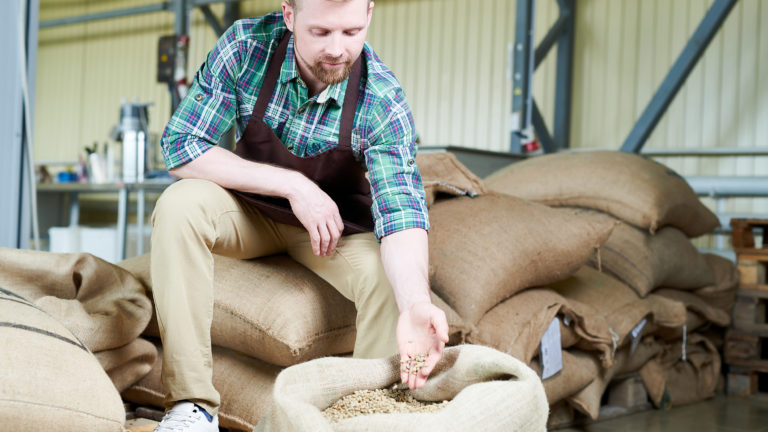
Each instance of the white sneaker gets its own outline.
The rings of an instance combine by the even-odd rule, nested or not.
[[[166,412],[163,418],[154,431],[155,432],[219,432],[218,423],[218,416],[213,416],[210,422],[203,410],[191,402],[180,402],[173,406],[170,410]]]

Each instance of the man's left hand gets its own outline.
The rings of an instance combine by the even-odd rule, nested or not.
[[[428,302],[418,302],[400,314],[396,332],[401,362],[401,381],[408,384],[410,389],[418,389],[423,387],[429,375],[442,357],[443,348],[448,341],[448,326],[445,314],[441,309]],[[424,363],[413,361],[423,356]],[[416,373],[411,369],[414,364],[418,364]]]

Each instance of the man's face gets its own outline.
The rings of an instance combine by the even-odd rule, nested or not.
[[[298,0],[297,8],[291,7],[287,2],[283,2],[284,18],[287,26],[294,34],[294,48],[301,72],[313,75],[309,79],[315,79],[327,85],[339,83],[346,79],[352,66],[362,51],[371,17],[373,4],[366,0],[333,1],[329,0]]]

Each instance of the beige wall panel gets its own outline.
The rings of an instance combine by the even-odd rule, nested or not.
[[[86,33],[84,25],[72,25],[51,29],[40,33],[38,52],[35,113],[34,150],[36,160],[75,160],[77,156],[69,151],[72,143],[81,141],[80,130],[78,126],[81,117],[83,64]],[[58,0],[40,6],[40,20],[51,19],[72,14],[82,14],[87,12],[85,7]]]

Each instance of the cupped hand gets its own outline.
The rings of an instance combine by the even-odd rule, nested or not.
[[[335,249],[343,231],[344,227],[337,205],[328,195],[313,182],[305,177],[303,182],[298,186],[288,199],[295,215],[309,233],[313,252],[317,256],[330,256]]]
[[[428,302],[418,302],[400,314],[396,331],[399,351],[401,359],[401,383],[407,383],[410,389],[418,389],[423,387],[428,377],[441,358],[444,347],[448,340],[448,326],[445,314],[441,309]]]

